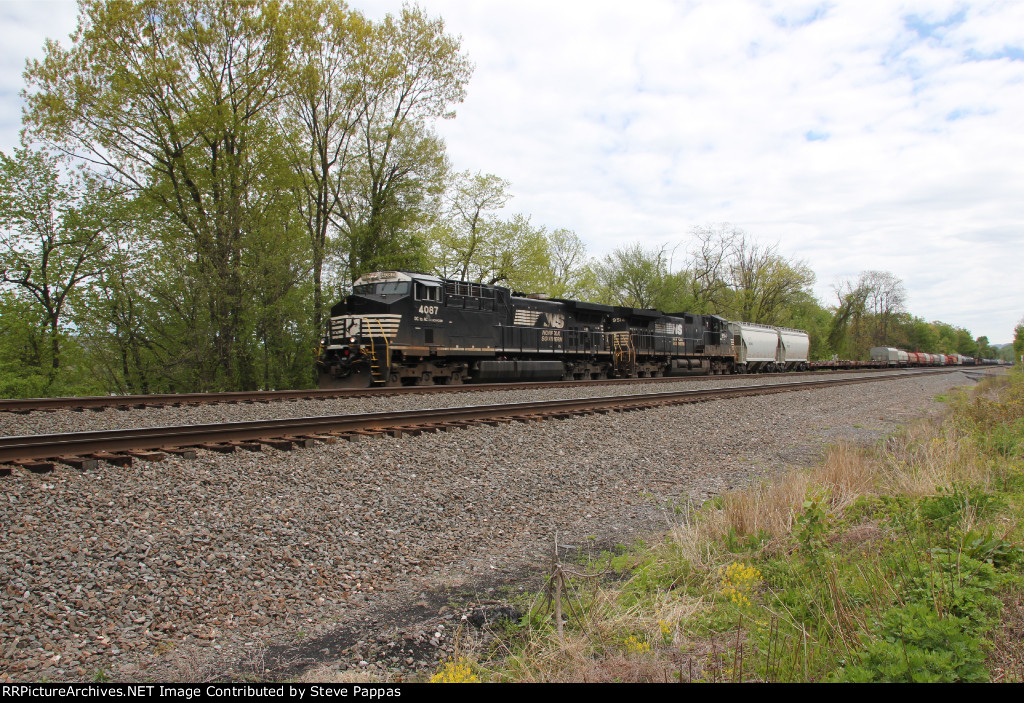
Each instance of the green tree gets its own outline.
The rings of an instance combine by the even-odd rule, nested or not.
[[[674,312],[686,306],[678,302],[685,287],[685,275],[675,274],[670,270],[672,251],[668,246],[648,250],[637,243],[629,246],[616,249],[594,265],[595,276],[597,281],[597,302],[641,308],[670,308]]]
[[[549,269],[545,277],[544,291],[553,298],[582,299],[587,296],[593,285],[593,271],[589,264],[585,243],[572,231],[560,227],[548,234],[548,247]]]
[[[829,342],[829,333],[832,322],[832,314],[812,294],[804,292],[791,304],[787,311],[787,315],[779,320],[780,325],[807,331],[810,341],[809,358],[813,360],[829,359],[834,352]]]
[[[913,317],[904,324],[908,350],[915,351],[938,352],[939,348],[939,337],[936,328],[921,318]]]
[[[526,216],[518,214],[507,220],[496,221],[493,225],[493,233],[481,247],[475,269],[469,279],[491,285],[498,284],[526,293],[536,293],[544,290],[550,265],[548,242],[544,228],[534,227]]]
[[[405,6],[398,18],[389,15],[373,30],[359,75],[359,120],[356,137],[360,150],[345,174],[346,186],[339,215],[346,238],[349,274],[354,278],[369,270],[394,267],[423,268],[427,262],[427,243],[421,233],[435,212],[448,168],[443,141],[430,129],[430,120],[453,117],[452,105],[462,102],[472,66],[460,52],[458,40],[446,34],[442,20],[429,18],[421,9]]]
[[[62,347],[70,311],[83,287],[98,275],[110,239],[111,217],[108,203],[116,197],[98,181],[79,172],[66,172],[61,169],[58,159],[44,152],[18,148],[12,157],[0,152],[0,284],[11,286],[39,312],[34,316],[46,328],[47,352],[45,359],[39,353],[32,354],[40,364],[46,363],[49,367],[48,378],[51,385],[62,366]]]
[[[324,274],[333,239],[338,237],[338,221],[342,214],[351,174],[364,147],[359,137],[360,123],[364,116],[363,69],[369,64],[368,55],[372,48],[373,25],[358,12],[350,11],[344,3],[333,0],[298,0],[293,2],[291,16],[294,23],[293,70],[289,75],[291,86],[286,95],[286,108],[283,120],[289,135],[286,144],[291,165],[296,173],[297,206],[309,238],[313,294],[313,325],[322,332],[324,313]]]
[[[257,238],[279,239],[296,234],[285,221],[268,228],[261,212],[293,190],[276,119],[285,90],[291,33],[279,3],[220,2],[216,0],[158,1],[86,0],[80,4],[79,24],[69,49],[48,42],[44,61],[29,64],[26,127],[32,135],[60,145],[89,161],[123,186],[173,216],[179,226],[171,236],[187,236],[190,253],[186,260],[204,307],[207,335],[200,351],[199,385],[204,389],[256,386],[253,352],[253,286],[245,265],[245,255]]]
[[[735,243],[729,267],[729,283],[735,297],[730,310],[740,320],[773,325],[784,315],[787,308],[797,300],[799,295],[808,290],[815,280],[814,272],[804,262],[787,260],[778,253],[776,246],[765,247],[747,239],[746,235],[741,233]]]
[[[464,281],[479,280],[488,275],[487,266],[483,260],[489,250],[495,248],[494,239],[499,236],[497,225],[498,219],[496,213],[503,208],[511,197],[508,192],[509,182],[493,174],[463,172],[455,176],[451,188],[450,203],[446,215],[447,225],[437,243],[443,253],[436,257],[440,275],[457,277]]]
[[[837,356],[844,358],[856,358],[863,355],[863,345],[860,341],[861,322],[865,314],[868,291],[860,284],[855,285],[849,281],[844,281],[835,287],[837,302],[828,333],[828,345]]]
[[[980,336],[975,341],[978,348],[978,353],[981,358],[995,358],[998,356],[998,352],[990,346],[987,336]]]

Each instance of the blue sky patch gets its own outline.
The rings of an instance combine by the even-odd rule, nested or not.
[[[831,137],[830,133],[824,131],[814,130],[809,130],[804,133],[804,137],[806,141],[826,141]]]
[[[956,27],[964,23],[967,9],[961,8],[960,10],[939,21],[931,22],[917,15],[908,15],[903,17],[904,26],[915,33],[922,39],[936,38],[941,39],[948,29]]]
[[[965,59],[969,61],[992,61],[1004,59],[1008,59],[1011,61],[1024,61],[1024,48],[1010,45],[1006,45],[1000,50],[989,52],[982,52],[972,49],[965,52]]]
[[[785,15],[777,15],[772,17],[772,21],[776,26],[786,29],[794,29],[802,27],[824,18],[828,13],[831,8],[831,3],[823,3],[806,12],[801,14]]]

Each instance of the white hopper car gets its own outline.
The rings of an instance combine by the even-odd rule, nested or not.
[[[809,350],[809,337],[806,331],[744,322],[730,322],[730,329],[735,337],[736,351],[736,371],[740,373],[748,372],[753,373],[783,371],[806,370]]]

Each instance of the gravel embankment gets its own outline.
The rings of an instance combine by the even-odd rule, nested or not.
[[[414,669],[434,663],[451,640],[436,624],[416,637],[392,631],[366,614],[387,604],[411,607],[434,584],[464,582],[544,558],[557,532],[560,543],[623,542],[665,526],[673,507],[790,467],[810,464],[825,443],[845,436],[870,441],[923,411],[935,410],[934,395],[970,381],[957,373],[878,383],[538,423],[475,427],[442,434],[322,445],[304,451],[221,454],[203,452],[193,461],[175,459],[120,469],[104,463],[89,473],[61,467],[51,474],[33,475],[20,470],[0,481],[0,576],[3,622],[0,631],[0,680],[93,679],[101,670],[116,680],[193,676],[215,653],[232,662],[262,662],[263,643],[297,642],[360,622],[353,646],[321,652],[321,659],[358,663],[379,635],[388,666]],[[135,421],[139,413],[162,416],[153,424],[178,424],[213,415],[243,419],[250,408],[266,414],[268,406],[221,406],[210,408],[67,414],[91,429],[112,418]],[[371,400],[347,401],[348,410],[312,402],[317,411],[293,407],[298,415],[383,410]],[[402,399],[419,405],[467,404],[465,395]],[[16,417],[18,423],[62,421],[50,413]]]

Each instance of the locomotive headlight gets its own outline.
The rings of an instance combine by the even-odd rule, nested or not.
[[[355,337],[350,337],[348,341],[349,341],[350,344],[354,344],[357,341]]]

